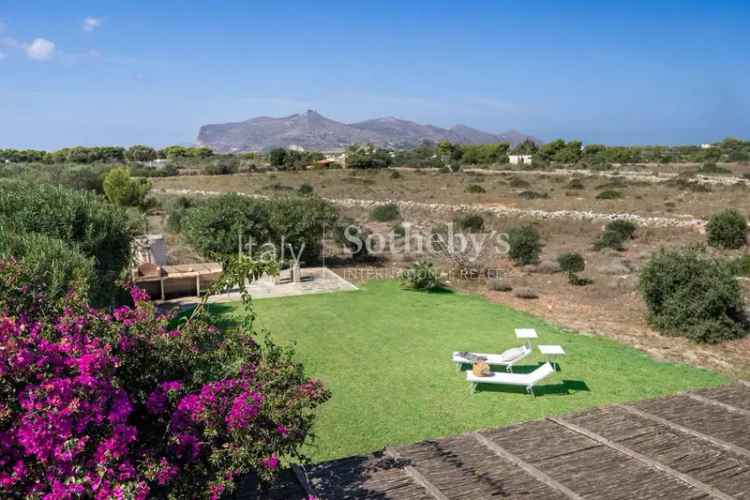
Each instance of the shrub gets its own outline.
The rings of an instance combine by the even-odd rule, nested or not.
[[[712,216],[706,227],[708,244],[713,247],[725,249],[735,249],[740,248],[746,244],[747,221],[745,217],[735,209],[726,209]]]
[[[280,192],[285,191],[290,192],[296,190],[291,186],[282,184],[279,182],[273,182],[263,187],[264,191],[265,190]]]
[[[395,225],[392,228],[392,233],[398,238],[402,238],[406,235],[406,231],[405,227],[401,224],[400,223]]]
[[[520,287],[518,288],[514,288],[512,292],[513,296],[518,298],[529,299],[535,299],[539,297],[538,291],[534,288],[530,287]]]
[[[567,252],[569,253],[564,253],[558,256],[557,261],[560,267],[561,271],[572,273],[582,272],[585,268],[585,260],[579,253],[573,252]]]
[[[537,261],[541,251],[541,238],[536,228],[530,225],[524,225],[511,228],[508,232],[509,256],[514,263],[521,265],[527,265],[532,264]]]
[[[606,224],[605,228],[605,232],[610,231],[616,232],[621,234],[624,240],[633,239],[634,234],[638,227],[634,222],[628,220],[622,219],[616,219]]]
[[[298,189],[298,193],[304,196],[311,195],[315,192],[313,186],[307,183],[303,183]]]
[[[546,193],[542,193],[534,191],[523,191],[517,195],[523,199],[531,200],[536,199],[544,199],[549,198],[548,194]]]
[[[63,167],[57,179],[57,183],[75,190],[86,190],[95,192],[99,194],[104,194],[103,184],[103,180],[108,169],[103,169],[99,167],[87,165],[85,166]]]
[[[605,230],[597,241],[594,242],[594,248],[597,250],[601,250],[607,248],[619,251],[624,250],[624,244],[625,240],[621,232],[610,230]]]
[[[130,161],[137,162],[146,162],[156,160],[158,155],[156,150],[150,147],[142,145],[134,145],[125,150],[125,158]]]
[[[570,285],[577,286],[587,286],[594,283],[591,278],[585,277],[580,276],[573,272],[568,272],[568,281]]]
[[[283,248],[282,253],[285,258],[300,258],[307,263],[319,261],[322,251],[322,239],[326,230],[333,230],[338,220],[338,213],[334,205],[318,197],[288,197],[273,201],[270,205],[270,221],[271,238],[277,248]],[[289,254],[294,251],[294,255]]]
[[[402,177],[401,173],[400,172],[396,170],[392,170],[389,175],[391,179],[401,179]]]
[[[131,290],[134,307],[119,307],[112,312],[94,310],[74,295],[68,295],[63,304],[51,305],[29,271],[6,261],[0,265],[0,352],[0,409],[0,497],[9,498],[219,498],[224,492],[231,494],[240,478],[253,474],[266,485],[274,478],[281,463],[304,458],[301,449],[313,427],[315,409],[331,396],[319,382],[304,376],[303,367],[293,361],[293,351],[275,346],[269,339],[258,341],[250,329],[216,329],[204,310],[175,329],[173,317],[159,315],[140,290]]]
[[[573,179],[568,183],[567,188],[569,189],[580,190],[585,189],[585,187],[582,181],[578,179]]]
[[[1,181],[0,186],[0,227],[17,234],[38,233],[60,240],[79,251],[84,256],[93,260],[96,276],[95,285],[91,292],[91,300],[97,304],[110,303],[119,290],[115,282],[122,277],[130,262],[132,238],[131,221],[124,210],[104,202],[93,193],[76,191],[50,185],[8,181]]]
[[[402,285],[406,288],[417,290],[433,290],[442,287],[437,270],[434,267],[432,263],[426,262],[420,262],[414,264],[402,273],[401,279]]]
[[[354,223],[353,219],[346,217],[342,217],[336,225],[334,231],[334,238],[337,244],[351,251],[352,259],[356,261],[362,261],[368,259],[370,255],[367,243],[368,238],[371,234],[369,230]]]
[[[698,342],[714,343],[744,336],[741,291],[730,264],[724,261],[710,257],[698,249],[689,248],[680,250],[662,251],[653,257],[641,270],[639,287],[649,311],[648,321],[663,334],[686,336]]]
[[[167,203],[167,215],[166,226],[169,231],[176,233],[181,232],[181,222],[186,210],[196,205],[196,201],[192,198],[182,196],[172,200]]]
[[[725,175],[732,174],[732,171],[723,167],[718,166],[716,163],[710,162],[705,162],[702,166],[698,171],[698,173],[703,174],[712,174]]]
[[[203,168],[203,173],[206,175],[229,175],[237,173],[239,170],[239,159],[235,158],[222,158],[215,160]]]
[[[729,262],[734,273],[738,276],[742,276],[746,277],[750,276],[750,255],[743,255],[730,260]]]
[[[54,301],[61,300],[68,291],[74,289],[86,299],[90,290],[96,286],[96,276],[93,257],[85,257],[76,247],[56,238],[52,238],[40,233],[17,234],[11,231],[0,231],[0,260],[6,261],[12,258],[16,260],[29,272],[34,276],[34,283],[44,289],[49,300]]]
[[[307,262],[314,261],[320,257],[322,239],[325,228],[334,229],[338,217],[335,206],[317,197],[300,197],[294,196],[269,201],[246,197],[231,193],[211,198],[199,205],[186,209],[181,219],[182,233],[193,247],[206,257],[223,260],[237,252],[241,237],[242,245],[254,255],[270,250],[264,244],[272,243],[274,256],[278,258],[299,258]],[[290,244],[294,255],[290,254]]]
[[[388,222],[396,220],[400,218],[400,210],[398,205],[394,203],[389,203],[387,204],[379,205],[373,208],[370,213],[370,219],[380,222]]]
[[[596,199],[605,200],[612,200],[624,198],[622,192],[617,190],[606,190],[597,194]]]
[[[526,188],[530,187],[530,183],[527,181],[523,179],[516,177],[512,177],[509,182],[510,187],[515,188]]]
[[[130,172],[132,176],[139,177],[171,177],[179,175],[179,169],[177,165],[172,163],[170,163],[160,167],[151,167],[138,164],[132,164],[130,167]]]
[[[189,243],[201,254],[207,258],[224,260],[227,256],[237,254],[241,236],[243,243],[253,242],[253,250],[258,250],[259,246],[269,241],[272,233],[270,222],[270,202],[242,196],[233,193],[209,198],[195,206],[185,209],[180,222],[181,232]]]
[[[489,290],[506,292],[512,290],[512,286],[508,280],[499,278],[496,278],[488,280],[487,285]]]
[[[467,193],[478,194],[486,193],[486,191],[481,185],[475,184],[469,184],[466,188],[465,190]]]
[[[144,179],[139,179],[131,178],[130,172],[127,167],[118,167],[109,171],[104,178],[103,183],[103,190],[109,201],[116,205],[126,207],[144,207],[146,197],[151,188],[150,182]]]
[[[484,218],[479,214],[459,214],[454,218],[453,222],[457,229],[457,230],[472,233],[480,233],[484,228]]]

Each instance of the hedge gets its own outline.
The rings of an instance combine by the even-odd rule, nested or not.
[[[117,280],[123,277],[130,263],[132,238],[131,219],[125,210],[108,203],[94,193],[77,191],[50,185],[5,180],[0,182],[0,225],[6,230],[20,234],[39,233],[53,239],[58,239],[77,249],[84,256],[92,259],[96,276],[96,283],[92,290],[92,300],[98,304],[111,302],[118,292]]]

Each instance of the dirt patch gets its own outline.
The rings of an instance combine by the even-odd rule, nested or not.
[[[680,182],[675,182],[675,175],[659,174],[660,182],[651,182],[635,176],[578,172],[566,172],[555,175],[548,173],[501,172],[494,174],[481,174],[466,172],[451,174],[421,171],[402,171],[399,179],[392,179],[389,171],[366,171],[333,170],[242,174],[228,176],[184,176],[152,179],[155,189],[180,189],[223,192],[238,192],[276,196],[308,184],[321,196],[332,199],[351,199],[381,201],[389,200],[460,205],[468,204],[511,209],[590,212],[610,214],[615,213],[628,213],[646,217],[675,217],[706,218],[729,205],[750,213],[750,187],[745,179],[715,176],[700,189],[695,188],[700,183],[695,176],[680,178]],[[618,189],[624,197],[614,200],[603,200],[595,198],[604,189]],[[548,198],[526,199],[520,196],[525,190],[548,194]],[[478,176],[484,193],[466,193],[466,186],[477,183]],[[575,179],[583,186],[579,189],[569,187],[571,179]],[[514,187],[520,178],[524,187]]]

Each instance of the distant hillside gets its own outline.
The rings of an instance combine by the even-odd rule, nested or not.
[[[393,117],[379,118],[351,124],[346,124],[329,119],[312,110],[282,118],[260,117],[241,122],[205,125],[200,128],[197,140],[198,144],[209,147],[218,152],[263,151],[278,147],[300,146],[307,150],[321,150],[326,151],[343,149],[354,143],[372,143],[383,147],[404,148],[416,146],[427,140],[435,142],[445,139],[455,143],[470,144],[509,142],[514,146],[528,139],[539,142],[536,138],[514,131],[496,134],[481,131],[461,125],[446,129],[430,125],[423,125]]]

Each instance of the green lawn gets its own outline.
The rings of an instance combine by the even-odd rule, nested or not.
[[[376,450],[384,447],[556,415],[598,405],[648,398],[694,388],[726,383],[724,376],[688,366],[657,362],[638,351],[606,339],[567,333],[533,316],[489,302],[478,296],[450,293],[428,293],[400,290],[398,282],[369,282],[361,291],[257,301],[258,325],[269,330],[277,343],[295,342],[297,355],[310,375],[324,380],[334,397],[320,410],[316,430],[318,440],[307,450],[316,461]],[[544,381],[535,399],[519,391],[506,391],[492,385],[471,396],[463,372],[457,373],[449,358],[453,350],[496,352],[518,345],[513,332],[515,327],[536,327],[540,343],[561,344],[569,355],[560,360],[561,371]],[[543,358],[535,351],[517,371],[531,369]],[[232,311],[216,305],[231,317]]]

